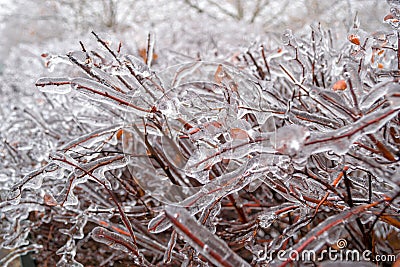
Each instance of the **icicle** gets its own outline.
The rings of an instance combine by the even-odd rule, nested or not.
[[[61,145],[61,149],[65,151],[69,150],[73,148],[74,151],[79,152],[85,150],[85,147],[91,148],[94,144],[103,142],[105,140],[109,139],[110,135],[114,134],[117,130],[121,128],[122,124],[116,124],[105,128],[99,129],[84,135],[82,135],[75,139],[69,142],[62,146]]]

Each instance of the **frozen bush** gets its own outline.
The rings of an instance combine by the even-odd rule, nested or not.
[[[399,1],[389,1],[391,10],[384,20],[392,27],[389,31],[370,34],[361,29],[357,17],[346,39],[336,40],[333,34],[317,23],[306,36],[298,36],[288,30],[283,33],[281,42],[257,42],[229,62],[197,60],[175,65],[156,55],[154,36],[150,34],[145,54],[124,54],[120,44],[113,44],[93,32],[99,48],[89,47],[81,43],[81,49],[62,56],[43,55],[48,64],[63,63],[75,66],[82,73],[39,78],[35,85],[46,97],[43,102],[23,110],[30,122],[18,120],[18,111],[7,111],[2,147],[1,208],[2,224],[2,247],[13,250],[9,256],[1,260],[4,265],[13,257],[35,251],[34,257],[40,265],[76,266],[132,265],[147,266],[208,266],[263,266],[269,263],[279,266],[289,264],[292,259],[283,260],[272,253],[280,250],[299,253],[306,249],[318,252],[333,245],[345,247],[337,241],[345,239],[348,249],[369,250],[375,255],[398,253],[395,241],[399,237],[397,216],[399,209],[399,116],[400,102],[398,37]],[[30,138],[22,141],[11,139],[19,132]],[[158,71],[152,63],[167,67]],[[39,107],[52,106],[44,114]]]

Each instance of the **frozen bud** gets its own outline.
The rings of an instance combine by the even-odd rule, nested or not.
[[[278,129],[276,132],[275,141],[275,149],[280,153],[289,155],[293,156],[297,154],[303,147],[305,142],[310,135],[309,130],[305,127],[298,125],[289,125]]]

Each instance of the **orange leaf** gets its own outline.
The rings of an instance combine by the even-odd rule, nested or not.
[[[352,34],[348,36],[348,40],[352,43],[356,45],[360,45],[360,41],[359,36],[355,35],[356,34]]]
[[[332,89],[335,91],[339,91],[338,90],[342,91],[346,89],[347,89],[347,85],[345,80],[339,80],[333,85]]]
[[[388,23],[393,22],[391,23],[395,23],[399,22],[399,19],[394,16],[392,15],[394,14],[389,13],[389,14],[385,16],[383,20],[384,20],[384,22]]]
[[[119,129],[116,134],[117,139],[120,140],[121,140],[123,132],[123,130],[121,129]]]
[[[245,130],[238,128],[233,128],[231,129],[230,130],[230,134],[233,139],[237,139],[244,140],[248,139],[249,135],[248,134]]]
[[[146,62],[144,63],[147,63],[147,50],[144,48],[140,49],[139,48],[138,52],[141,58],[144,58],[142,59]],[[153,53],[153,55],[152,60],[155,61],[158,59],[158,55],[155,53]]]
[[[48,206],[57,206],[58,204],[56,200],[55,200],[53,196],[47,193],[45,193],[44,198],[44,203]]]

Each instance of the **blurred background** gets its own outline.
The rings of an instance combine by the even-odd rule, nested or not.
[[[376,31],[385,26],[381,22],[388,9],[384,0],[339,0],[335,1],[305,0],[292,1],[287,0],[134,0],[0,0],[0,63],[3,70],[10,53],[22,53],[20,45],[29,45],[33,54],[36,46],[45,50],[51,47],[55,50],[49,43],[57,44],[60,51],[66,53],[77,40],[90,38],[90,30],[109,34],[124,42],[128,47],[135,49],[145,45],[147,33],[152,30],[156,35],[158,48],[175,50],[190,54],[200,52],[214,47],[233,46],[237,47],[248,46],[253,42],[271,35],[280,35],[284,30],[289,28],[295,33],[306,32],[311,24],[320,22],[323,26],[333,28],[338,34],[348,31],[352,25],[354,16],[358,13],[362,28],[367,31]]]

